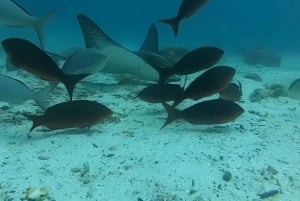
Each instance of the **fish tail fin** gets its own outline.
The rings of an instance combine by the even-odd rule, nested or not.
[[[80,81],[91,74],[84,74],[77,74],[73,75],[69,74],[65,74],[66,78],[63,81],[63,82],[67,89],[70,99],[70,101],[72,101],[73,91],[76,84]]]
[[[33,115],[27,114],[21,114],[24,116],[28,119],[32,121],[33,123],[31,128],[30,131],[31,132],[37,127],[42,125],[43,123],[41,120],[40,116]]]
[[[175,107],[181,103],[184,99],[184,98],[185,97],[182,96],[178,97],[178,98],[174,100],[172,107]]]
[[[180,18],[179,20],[176,16],[175,18],[167,19],[165,19],[158,21],[164,23],[172,27],[173,31],[175,35],[175,37],[177,37],[179,28],[180,20]]]
[[[44,49],[44,26],[47,22],[53,18],[56,13],[56,10],[52,10],[54,11],[51,11],[45,15],[35,21],[34,25],[34,29],[35,29],[38,35],[40,43],[41,48]]]
[[[171,72],[170,69],[163,67],[161,67],[149,64],[159,73],[159,77],[158,84],[162,84],[166,82],[169,77],[171,76]]]
[[[182,111],[177,110],[177,109],[165,103],[162,103],[164,107],[168,114],[168,116],[164,124],[161,128],[161,129],[163,128],[175,120],[180,118],[181,112]]]

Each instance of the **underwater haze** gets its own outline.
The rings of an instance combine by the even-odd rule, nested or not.
[[[129,0],[0,0],[0,201],[227,201],[300,201],[300,196],[300,32],[300,0],[292,0]]]

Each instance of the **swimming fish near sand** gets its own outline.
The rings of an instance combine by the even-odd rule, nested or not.
[[[181,111],[165,103],[163,105],[167,112],[168,116],[162,128],[163,128],[172,122],[178,119],[183,119],[188,122],[192,124],[201,125],[207,125],[222,124],[230,122],[234,120],[240,116],[244,111],[242,107],[235,103],[236,102],[220,99],[214,99],[212,100],[204,101],[191,106]]]
[[[183,93],[184,89],[184,88],[177,84],[154,84],[145,88],[140,92],[138,93],[138,97],[142,100],[146,102],[153,103],[161,103],[165,102],[172,101],[178,97]]]
[[[232,80],[234,76],[236,71],[234,68],[227,66],[217,66],[208,70],[203,73],[190,83],[190,84],[178,98],[174,100],[173,106],[177,106],[180,103],[185,99],[189,99],[198,100],[202,98],[207,97],[220,92],[228,86]]]
[[[91,74],[81,74],[73,75],[65,74],[51,58],[45,52],[29,41],[24,39],[18,38],[10,38],[2,41],[3,47],[9,59],[15,66],[32,74],[44,80],[49,81],[54,81],[63,83],[66,87],[69,94],[70,100],[72,100],[73,91],[76,84],[81,80]]]
[[[163,67],[158,65],[158,63],[155,57],[149,57],[149,55],[141,54],[141,57],[153,67],[159,74],[159,79],[158,83],[164,83],[170,76],[175,75],[187,75],[198,72],[199,71],[204,70],[213,66],[221,59],[224,53],[224,51],[219,48],[215,47],[208,46],[204,46],[204,47],[197,48],[191,51],[190,51],[186,54],[170,68]]]
[[[140,79],[151,81],[157,81],[159,76],[157,71],[141,58],[134,52],[124,47],[116,42],[112,39],[98,26],[89,18],[82,14],[77,15],[77,16],[85,42],[86,48],[93,48],[97,49],[100,53],[109,57],[107,64],[102,72],[118,74],[130,74],[136,76]],[[158,41],[151,41],[155,43],[158,43]]]
[[[159,21],[162,22],[171,26],[174,32],[175,36],[175,38],[178,34],[178,32],[179,26],[181,21],[190,17],[196,13],[199,9],[208,3],[208,0],[183,0],[181,4],[176,17],[169,19],[164,19]]]
[[[106,55],[101,54],[98,50],[91,48],[87,48],[89,49],[83,49],[78,51],[69,57],[63,65],[62,67],[62,71],[67,74],[79,74],[84,73],[93,74],[98,73],[104,68],[108,61],[108,56]]]
[[[46,23],[54,16],[56,12],[52,11],[40,18],[35,18],[28,13],[21,5],[17,3],[13,0],[1,0],[0,3],[0,26],[21,27],[33,27],[36,31],[38,35],[40,42],[41,47],[43,50],[44,46],[44,34],[43,32],[45,23]]]
[[[11,77],[4,75],[0,75],[0,101],[1,101],[13,104],[19,104],[23,103],[28,100],[34,100],[42,110],[46,109],[46,105],[45,98],[49,91],[50,90],[45,90],[43,89],[38,92],[35,92],[29,88],[26,84],[21,81]]]
[[[235,101],[239,101],[241,99],[242,95],[242,86],[240,82],[238,82],[238,84],[234,83],[231,83],[218,94],[220,94],[220,98],[227,100]]]
[[[73,101],[60,103],[49,108],[45,111],[43,115],[36,115],[24,114],[28,119],[34,121],[30,131],[34,130],[37,126],[44,126],[51,130],[56,130],[70,128],[77,128],[90,127],[95,124],[102,122],[112,114],[112,112],[110,109],[103,105],[94,101],[82,100],[77,100]]]

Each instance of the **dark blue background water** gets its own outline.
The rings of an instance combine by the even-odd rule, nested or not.
[[[210,0],[207,5],[200,10],[196,15],[182,22],[180,28],[179,35],[176,40],[170,27],[164,24],[158,23],[159,19],[174,17],[182,0],[153,0],[149,1],[133,0],[55,0],[48,1],[44,0],[37,1],[35,0],[17,0],[34,16],[40,16],[55,8],[59,9],[57,15],[46,27],[46,44],[50,49],[53,48],[53,41],[66,44],[66,50],[70,46],[83,46],[80,29],[76,17],[77,14],[81,13],[85,14],[94,20],[109,35],[118,42],[132,49],[137,49],[144,38],[149,25],[154,22],[157,25],[161,42],[161,46],[176,45],[192,48],[204,45],[216,45],[225,49],[234,51],[241,50],[245,48],[261,46],[268,47],[284,52],[291,51],[299,51],[300,47],[300,14],[299,10],[300,6],[300,2],[291,0],[246,0],[242,1],[238,0]]]

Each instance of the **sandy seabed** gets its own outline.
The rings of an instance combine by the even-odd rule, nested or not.
[[[287,88],[291,82],[299,76],[298,62],[294,55],[287,54],[283,57],[284,62],[280,68],[253,67],[245,66],[238,57],[227,55],[221,63],[237,68],[235,80],[241,81],[243,88],[243,98],[239,104],[245,109],[245,113],[234,122],[222,125],[210,126],[195,126],[182,121],[174,122],[160,130],[167,115],[161,105],[148,104],[136,98],[136,94],[146,86],[142,82],[117,84],[119,77],[112,75],[93,75],[77,85],[74,94],[75,99],[95,100],[109,107],[114,113],[111,119],[90,129],[73,129],[57,131],[48,131],[41,126],[29,134],[31,122],[20,114],[25,112],[35,114],[40,113],[39,109],[32,100],[20,105],[11,105],[0,102],[1,129],[0,152],[1,159],[0,170],[0,200],[10,201],[24,199],[27,189],[45,187],[49,195],[43,200],[72,201],[90,200],[95,201],[197,201],[230,201],[234,200],[245,201],[261,200],[257,194],[275,190],[280,192],[267,200],[282,201],[297,201],[300,197],[300,108],[299,101],[283,96],[276,98],[269,97],[257,102],[250,102],[249,97],[256,88],[264,88],[264,84],[280,83]],[[67,92],[62,84],[48,97],[49,106],[67,100]],[[21,79],[34,89],[47,84],[23,73],[13,73],[12,75]],[[263,83],[244,78],[248,72],[254,72],[261,76]],[[228,181],[223,180],[223,175],[229,172],[233,177]],[[178,108],[183,108],[195,102],[187,100]]]

